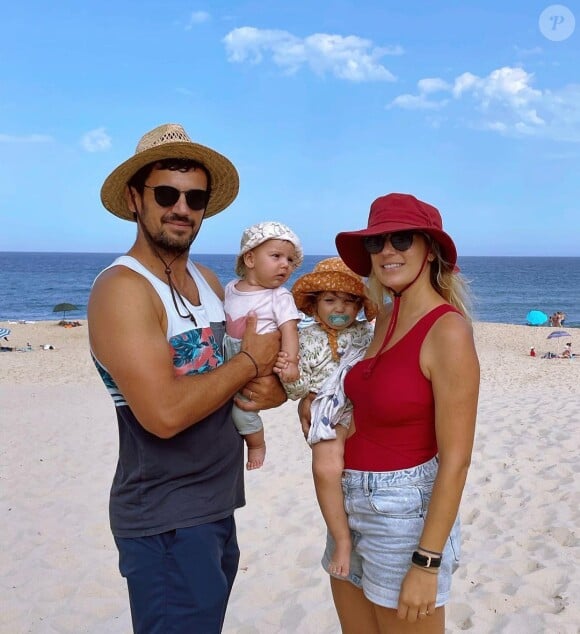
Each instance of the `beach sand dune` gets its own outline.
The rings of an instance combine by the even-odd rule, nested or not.
[[[2,324],[12,330],[7,346],[25,348],[30,342],[31,352],[0,352],[0,498],[2,511],[0,569],[3,598],[0,614],[0,632],[8,634],[130,633],[131,625],[124,580],[118,575],[116,550],[108,527],[108,491],[116,464],[117,436],[113,406],[89,358],[86,325],[66,330],[55,323]],[[550,329],[479,323],[474,326],[482,367],[482,384],[475,452],[462,506],[463,536],[462,564],[455,575],[447,621],[447,632],[573,634],[580,633],[580,497],[579,482],[580,395],[580,360],[529,358],[529,347],[557,352],[558,343],[545,340]],[[293,402],[264,414],[268,452],[264,468],[246,474],[247,506],[236,513],[242,557],[224,628],[226,634],[336,634],[339,630],[326,577],[319,564],[324,544],[325,529],[316,503],[310,470],[310,451],[301,436]],[[580,331],[571,330],[573,349],[580,349]]]

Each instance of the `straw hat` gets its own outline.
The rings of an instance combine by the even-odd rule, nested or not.
[[[246,228],[243,232],[240,243],[240,250],[238,254],[235,266],[235,271],[238,276],[243,277],[245,272],[245,267],[243,258],[244,254],[259,246],[265,242],[274,239],[287,241],[293,244],[296,256],[294,264],[297,269],[302,264],[304,256],[302,247],[298,236],[287,226],[279,222],[273,221],[264,221]]]
[[[369,236],[408,230],[420,231],[429,235],[439,244],[444,259],[453,269],[457,261],[457,253],[455,245],[451,237],[443,231],[441,215],[435,207],[420,200],[409,194],[392,193],[376,199],[371,205],[367,228],[362,230],[349,232],[341,232],[336,237],[336,244],[339,254],[350,268],[357,273],[364,276],[369,276],[372,267],[370,256],[364,246],[364,237]]]
[[[148,164],[165,159],[188,159],[198,161],[207,169],[211,176],[211,194],[204,216],[206,218],[215,215],[231,204],[237,195],[239,187],[239,177],[236,169],[226,157],[205,146],[193,142],[180,124],[164,124],[147,133],[140,139],[134,155],[116,168],[106,179],[101,190],[101,200],[106,209],[118,217],[129,220],[134,220],[133,212],[128,208],[125,196],[125,189],[128,182],[138,170]]]
[[[313,293],[328,291],[333,292],[341,292],[360,297],[363,301],[363,307],[366,319],[370,321],[376,317],[378,311],[375,303],[365,295],[365,285],[363,279],[346,266],[339,256],[320,261],[314,268],[313,271],[300,277],[294,284],[291,291],[298,309],[311,317],[313,313],[309,296]]]

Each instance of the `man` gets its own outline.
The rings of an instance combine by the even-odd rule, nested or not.
[[[120,572],[127,579],[134,632],[151,634],[162,632],[213,634],[220,632],[239,559],[233,510],[244,505],[242,441],[231,420],[232,397],[240,390],[252,401],[249,406],[240,401],[241,408],[257,410],[280,405],[286,397],[272,370],[279,347],[279,334],[255,335],[255,316],[250,316],[241,352],[224,364],[221,349],[224,328],[223,289],[213,272],[188,260],[189,249],[205,219],[224,210],[238,193],[238,172],[226,157],[191,141],[181,126],[167,123],[144,135],[134,155],[114,170],[104,182],[100,196],[105,207],[116,216],[137,222],[137,237],[131,249],[97,277],[89,299],[88,316],[91,351],[98,370],[115,402],[119,431],[119,457],[110,497],[110,522],[118,549]]]

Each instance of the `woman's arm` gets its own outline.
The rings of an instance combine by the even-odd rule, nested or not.
[[[470,463],[474,437],[479,385],[479,364],[475,348],[471,326],[459,314],[451,313],[437,321],[427,336],[422,348],[420,362],[423,373],[431,380],[435,405],[435,425],[439,459],[439,466],[424,527],[418,546],[433,552],[442,552],[456,518]],[[437,587],[437,575],[411,566],[402,585],[398,611],[400,617],[414,620],[417,611],[434,610]]]
[[[442,551],[455,520],[470,464],[474,439],[480,376],[479,365],[471,325],[460,316],[454,313],[442,317],[432,329],[425,341],[424,368],[432,384],[435,406],[435,426],[439,458],[439,467],[427,518],[420,545],[429,550]]]

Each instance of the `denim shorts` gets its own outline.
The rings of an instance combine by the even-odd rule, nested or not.
[[[350,574],[346,579],[362,590],[370,601],[383,607],[396,609],[402,582],[411,564],[412,552],[417,549],[422,532],[438,467],[437,457],[425,463],[405,470],[382,472],[368,472],[345,470],[342,477],[345,509],[348,517],[353,546],[350,562]],[[445,546],[439,574],[436,607],[444,605],[449,599],[452,574],[458,566],[460,551],[460,523],[457,517]],[[327,572],[334,548],[332,537],[328,533],[326,549],[321,564]]]

